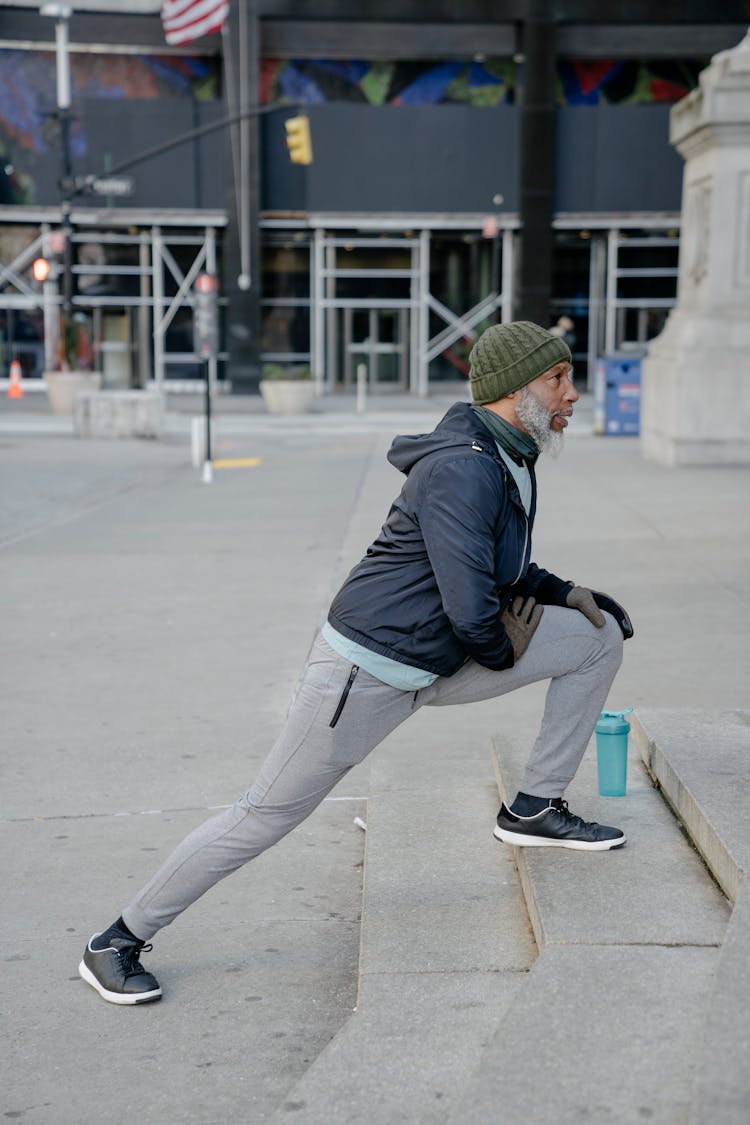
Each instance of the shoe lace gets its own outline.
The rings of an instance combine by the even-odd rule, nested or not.
[[[560,799],[554,802],[554,806],[564,817],[568,825],[578,828],[584,828],[588,826],[588,822],[586,822],[580,817],[570,812],[568,802],[563,799]]]
[[[153,947],[151,943],[145,944],[131,945],[117,951],[117,955],[124,973],[127,976],[133,976],[145,973],[145,969],[140,963],[139,957],[142,952],[150,952]]]

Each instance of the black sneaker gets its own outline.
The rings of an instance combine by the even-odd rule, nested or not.
[[[504,842],[519,846],[549,847],[554,846],[582,850],[608,850],[622,846],[627,841],[624,833],[618,829],[593,822],[586,822],[569,811],[567,802],[557,799],[535,816],[521,817],[511,812],[506,805],[502,804],[494,831],[495,837]]]
[[[115,937],[107,948],[100,950],[92,949],[92,943],[100,935],[94,934],[88,944],[78,970],[82,979],[96,989],[103,999],[115,1004],[131,1005],[149,1002],[161,999],[162,991],[155,977],[144,969],[139,960],[141,952],[151,950],[152,946],[139,942],[135,943]]]

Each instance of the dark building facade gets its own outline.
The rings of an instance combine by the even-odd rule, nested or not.
[[[73,95],[68,144],[72,176],[97,176],[96,194],[82,190],[70,201],[72,304],[81,329],[80,361],[103,369],[108,384],[193,388],[201,370],[193,346],[193,281],[202,269],[222,277],[219,379],[239,390],[255,389],[264,364],[310,364],[321,391],[347,388],[364,362],[373,388],[427,392],[436,382],[465,377],[473,333],[494,319],[528,318],[551,324],[567,316],[579,373],[590,371],[596,355],[643,343],[658,331],[675,298],[682,166],[668,142],[670,105],[691,91],[712,54],[739,43],[750,19],[750,2],[645,4],[466,0],[425,5],[408,0],[357,3],[321,0],[312,16],[300,3],[252,0],[233,4],[226,34],[167,49],[158,13],[73,12],[68,24]],[[34,6],[0,5],[0,376],[17,356],[31,379],[53,364],[60,283],[33,283],[30,263],[59,244],[61,151],[55,100],[54,26]],[[301,108],[310,117],[315,161],[304,168],[288,162],[283,121]]]

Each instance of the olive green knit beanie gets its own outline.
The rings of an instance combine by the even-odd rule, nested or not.
[[[493,325],[482,334],[470,353],[470,382],[473,401],[479,405],[496,401],[526,385],[561,361],[571,362],[571,353],[564,340],[531,322],[521,321],[505,324]]]

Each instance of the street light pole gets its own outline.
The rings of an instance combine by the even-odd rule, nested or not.
[[[62,313],[63,333],[69,323],[72,311],[72,234],[70,193],[72,181],[72,167],[70,137],[71,115],[71,85],[68,28],[72,9],[70,5],[63,3],[43,3],[40,8],[40,15],[55,18],[56,66],[56,89],[57,115],[60,132],[60,179],[59,184],[62,234],[64,238],[62,280]],[[65,345],[63,340],[63,355]]]

